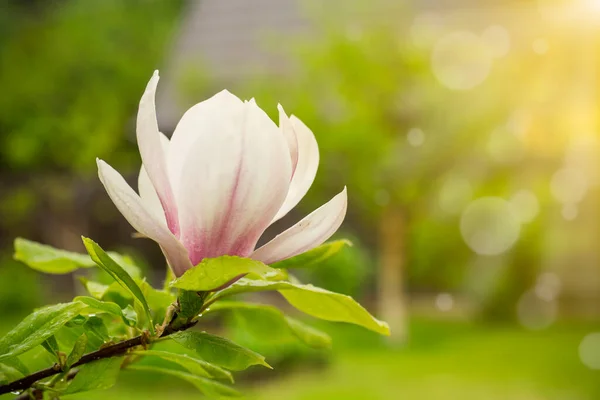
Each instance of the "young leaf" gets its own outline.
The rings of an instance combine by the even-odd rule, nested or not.
[[[42,341],[42,346],[52,355],[57,358],[57,361],[59,358],[59,351],[60,351],[58,343],[55,337],[53,336],[49,336],[43,343]]]
[[[296,268],[306,268],[315,266],[329,258],[337,253],[346,246],[352,246],[352,244],[349,240],[344,239],[326,243],[311,250],[287,259],[269,265],[273,268],[283,269]]]
[[[148,372],[155,372],[163,375],[165,374],[177,377],[192,383],[200,392],[209,397],[219,398],[226,397],[238,397],[242,395],[239,392],[232,388],[215,381],[199,376],[184,372],[171,369],[152,366],[144,366],[134,365],[132,366],[128,366],[127,369]]]
[[[155,320],[162,321],[169,306],[175,302],[177,297],[168,291],[158,290],[152,287],[148,282],[144,281],[137,282],[138,283],[150,307],[154,313]]]
[[[14,242],[15,251],[14,256],[15,259],[24,263],[34,269],[43,272],[53,274],[64,274],[69,273],[79,268],[88,268],[94,266],[94,263],[88,255],[65,251],[21,238],[17,238]]]
[[[78,301],[88,305],[92,309],[109,313],[116,316],[121,317],[124,323],[129,326],[134,326],[137,320],[137,316],[133,310],[128,310],[128,318],[124,313],[120,306],[116,303],[100,301],[92,297],[79,296],[74,298],[74,301]],[[132,319],[131,311],[133,312],[134,318]]]
[[[276,277],[281,275],[280,271],[273,269],[259,261],[246,258],[231,256],[223,256],[215,258],[204,258],[201,263],[188,270],[179,278],[171,282],[171,286],[177,288],[190,291],[215,291],[232,283],[244,276],[248,274],[258,275],[260,277]]]
[[[145,351],[135,351],[131,353],[136,355],[143,356],[159,357],[159,358],[179,364],[192,374],[209,378],[229,380],[232,384],[234,382],[232,374],[228,371],[208,362],[184,355],[165,351],[151,350],[147,350]]]
[[[88,341],[92,344],[96,344],[100,343],[100,345],[104,343],[110,339],[109,335],[108,330],[103,320],[99,317],[95,316],[90,316],[83,326],[84,331],[88,337]]]
[[[180,309],[179,314],[182,318],[190,319],[198,315],[204,303],[203,297],[200,297],[199,293],[194,291],[180,290],[180,293],[178,299]]]
[[[253,365],[262,365],[268,368],[272,368],[266,362],[264,357],[257,353],[236,344],[227,339],[204,332],[198,332],[182,331],[169,336],[169,338],[187,348],[194,350],[205,361],[236,371],[244,370]]]
[[[275,340],[276,336],[281,340],[298,339],[307,345],[314,348],[330,348],[331,344],[331,338],[326,334],[299,321],[286,316],[278,309],[272,306],[259,304],[254,304],[239,302],[218,302],[209,308],[210,312],[225,310],[233,310],[242,321],[245,328],[251,331],[254,336],[260,339],[268,336],[270,341]]]
[[[83,365],[64,393],[65,394],[70,394],[94,390],[108,389],[114,385],[119,374],[122,361],[122,357],[112,357],[95,361],[91,363]]]
[[[125,320],[127,325],[132,327],[136,326],[136,325],[138,321],[138,317],[137,313],[131,305],[127,305],[122,311],[124,319]]]
[[[109,285],[105,285],[95,281],[91,281],[84,277],[79,277],[79,279],[82,283],[90,295],[95,298],[101,300],[109,289]]]
[[[117,282],[131,293],[141,304],[147,316],[150,329],[154,334],[154,328],[149,307],[143,294],[140,288],[126,271],[102,250],[100,246],[89,238],[83,238],[84,244],[94,262],[113,277]]]
[[[305,313],[314,317],[330,321],[353,323],[382,334],[390,335],[388,324],[375,318],[370,313],[349,296],[344,295],[313,286],[281,281],[277,282],[245,279],[241,279],[229,287],[217,293],[214,300],[238,293],[278,290],[292,306]]]
[[[66,365],[68,369],[79,360],[83,356],[85,352],[88,339],[87,335],[84,332],[77,340],[74,345],[70,353],[67,358]]]
[[[56,332],[65,324],[88,305],[78,302],[52,305],[38,310],[28,316],[12,330],[0,339],[0,360],[2,360],[19,355],[42,343]]]

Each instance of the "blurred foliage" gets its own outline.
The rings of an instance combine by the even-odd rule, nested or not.
[[[89,173],[95,169],[94,158],[111,155],[115,163],[131,165],[136,158],[132,142],[123,139],[132,131],[131,118],[135,112],[140,93],[152,72],[159,65],[170,37],[174,21],[180,6],[180,1],[141,0],[130,1],[108,0],[62,0],[64,1],[16,4],[3,10],[3,16],[8,20],[1,35],[0,83],[7,94],[0,101],[0,162],[14,171],[51,170],[68,170],[75,173]]]
[[[354,244],[350,247],[345,247],[340,252],[310,268],[300,269],[293,272],[300,277],[302,281],[312,282],[316,285],[332,291],[349,295],[355,298],[363,298],[365,293],[371,285],[374,278],[375,268],[372,257],[364,246],[360,243],[359,239],[348,234],[343,234],[339,233],[338,236],[343,237],[349,240]]]

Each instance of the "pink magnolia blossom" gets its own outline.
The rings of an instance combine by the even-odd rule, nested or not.
[[[295,116],[288,117],[279,105],[279,127],[252,101],[243,101],[227,91],[223,91],[189,109],[180,120],[170,140],[158,131],[155,107],[155,94],[159,77],[155,71],[141,99],[137,119],[137,140],[143,164],[139,176],[139,196],[126,182],[118,172],[102,160],[97,160],[100,178],[114,204],[135,229],[158,243],[175,275],[179,276],[204,258],[231,255],[251,258],[270,264],[307,251],[323,243],[339,228],[345,216],[347,205],[346,189],[287,230],[259,248],[255,248],[259,239],[269,225],[286,215],[304,196],[313,182],[319,162],[318,147],[313,133]]]

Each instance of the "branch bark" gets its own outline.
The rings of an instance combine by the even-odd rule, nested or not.
[[[75,368],[97,360],[123,355],[130,349],[139,346],[148,344],[147,339],[144,335],[140,335],[133,338],[125,340],[84,355],[79,361],[73,364],[71,368]],[[36,372],[11,383],[0,386],[0,395],[13,392],[23,391],[32,387],[36,382],[63,372],[58,364],[46,369]],[[170,323],[158,338],[163,338],[180,331],[186,330],[196,325],[197,321],[193,321],[174,328]]]

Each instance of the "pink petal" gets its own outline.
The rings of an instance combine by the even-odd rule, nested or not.
[[[231,94],[222,92],[212,98],[195,106],[186,113],[178,125],[171,143],[172,152],[178,138],[196,137],[195,142],[188,149],[177,194],[182,225],[182,240],[194,265],[206,257],[214,257],[227,254],[245,256],[251,253],[258,240],[281,205],[288,190],[291,176],[291,165],[287,143],[278,128],[254,102],[244,103]],[[178,139],[183,142],[189,139]]]
[[[292,115],[289,120],[290,124],[294,131],[297,138],[298,152],[298,159],[297,164],[290,186],[287,196],[282,206],[274,218],[273,222],[277,221],[288,213],[293,208],[294,208],[307,192],[314,180],[318,168],[319,160],[319,149],[314,135],[310,129],[296,117]]]
[[[269,264],[303,253],[323,243],[335,233],[343,221],[346,212],[347,204],[347,193],[345,187],[342,192],[335,196],[330,201],[314,211],[295,225],[278,235],[272,240],[253,252],[249,257],[263,262]]]
[[[184,272],[192,266],[188,257],[187,251],[179,241],[166,226],[166,225],[156,218],[150,210],[146,209],[141,199],[127,183],[119,173],[102,160],[97,160],[99,176],[109,196],[117,208],[132,226],[137,231],[155,241],[159,244],[165,255],[169,264],[176,276],[180,276]]]
[[[159,78],[158,71],[155,71],[147,86],[145,91],[141,99],[137,119],[137,140],[143,164],[160,200],[164,212],[168,227],[175,235],[179,235],[179,225],[177,208],[168,175],[166,164],[166,159],[161,142],[161,135],[159,131],[156,117],[155,100],[155,94]]]

